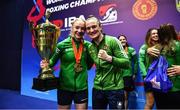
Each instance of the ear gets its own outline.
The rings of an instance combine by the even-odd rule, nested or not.
[[[73,31],[72,33],[73,27],[74,26],[71,26],[70,35],[73,36],[74,36]]]
[[[99,28],[102,33],[102,26],[100,24]]]

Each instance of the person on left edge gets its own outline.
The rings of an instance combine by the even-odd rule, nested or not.
[[[112,36],[107,35],[102,33],[102,29],[100,21],[95,17],[94,16],[90,16],[90,17],[86,19],[86,31],[88,35],[92,40],[92,44],[88,47],[90,55],[94,62],[96,66],[96,73],[94,81],[94,86],[92,96],[92,108],[95,109],[107,109],[108,105],[110,109],[124,109],[124,92],[123,87],[124,89],[123,77],[122,68],[126,69],[130,67],[130,63],[128,58],[124,51],[122,46],[118,39]]]
[[[43,60],[42,60],[40,64],[41,68],[43,68],[47,66],[53,67],[59,59],[61,62],[59,78],[59,85],[57,93],[58,107],[60,109],[70,109],[71,107],[72,101],[74,101],[76,109],[87,109],[88,96],[88,92],[87,71],[91,66],[92,65],[87,49],[90,44],[90,42],[83,40],[83,38],[85,31],[85,22],[83,19],[77,18],[72,24],[70,35],[64,40],[62,42],[58,43],[56,49],[54,53],[49,61]]]
[[[128,102],[129,92],[133,91],[135,87],[134,82],[135,76],[137,75],[138,63],[137,65],[138,60],[137,56],[136,51],[132,46],[129,46],[127,39],[128,38],[124,35],[119,35],[118,38],[122,45],[125,51],[128,56],[129,59],[131,63],[131,65],[129,69],[124,70],[124,74],[123,76],[124,82],[125,98],[125,109],[127,110],[128,108]]]

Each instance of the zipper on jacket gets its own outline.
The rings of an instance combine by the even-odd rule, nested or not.
[[[100,84],[103,91],[103,84],[102,80],[103,76],[103,72],[102,72],[100,80]],[[101,60],[102,59],[98,58],[98,67],[100,71],[101,65]],[[97,47],[97,53],[99,53],[100,48],[98,44]],[[103,69],[103,68],[102,67],[102,69]]]
[[[74,89],[75,93],[77,88],[76,87],[76,81],[77,73],[75,71],[74,80]]]

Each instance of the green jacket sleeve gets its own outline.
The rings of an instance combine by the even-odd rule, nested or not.
[[[131,76],[135,74],[136,76],[137,72],[137,67],[138,69],[137,65],[138,67],[137,63],[137,59],[138,61],[136,51],[134,48],[130,47],[128,47],[128,57],[131,63],[130,68],[128,69],[123,70],[123,77],[127,77]]]
[[[62,49],[61,48],[60,49],[61,45],[62,44],[58,43],[54,52],[52,56],[49,61],[49,66],[52,67],[55,65],[60,58],[60,54],[62,53]]]
[[[112,49],[113,53],[112,60],[112,64],[124,69],[128,69],[130,66],[130,62],[127,56],[127,55],[124,50],[120,42],[117,38],[112,38],[115,40],[112,40],[111,44],[112,42]]]
[[[139,66],[141,75],[144,77],[147,75],[146,67],[145,63],[146,59],[146,54],[147,46],[145,44],[141,46],[139,52]]]
[[[132,61],[133,65],[132,63],[133,69],[133,74],[137,74],[138,66],[138,59],[137,54],[135,49],[133,48],[131,55],[132,55]]]
[[[176,41],[176,51],[177,51],[176,55],[176,59],[177,65],[180,65],[180,56],[179,58],[180,54],[180,41]]]
[[[85,46],[87,50],[87,60],[86,61],[87,65],[87,69],[90,70],[93,64],[94,64],[93,59],[92,59],[88,50],[88,47],[92,44],[90,42],[86,41]]]

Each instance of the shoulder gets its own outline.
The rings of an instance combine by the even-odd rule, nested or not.
[[[87,46],[91,45],[91,42],[90,42],[86,40],[84,40],[84,45]]]
[[[128,47],[128,52],[132,54],[133,55],[137,54],[136,53],[136,50],[132,47]]]
[[[105,35],[105,39],[110,41],[114,41],[119,40],[115,37],[110,35]]]
[[[105,35],[105,42],[110,45],[120,45],[121,43],[120,42],[116,37],[108,35]]]
[[[174,41],[176,46],[180,46],[180,41]]]
[[[140,47],[139,52],[140,53],[144,53],[144,55],[147,49],[148,48],[146,44],[144,44]]]
[[[174,41],[175,43],[175,47],[176,51],[180,51],[180,41]]]
[[[147,50],[148,46],[145,44],[143,44],[140,48],[140,50]]]
[[[67,37],[67,38],[57,44],[57,47],[60,48],[65,45],[70,43],[71,41],[70,37]]]
[[[134,51],[136,50],[132,47],[130,46],[129,45],[128,50],[133,51]]]

